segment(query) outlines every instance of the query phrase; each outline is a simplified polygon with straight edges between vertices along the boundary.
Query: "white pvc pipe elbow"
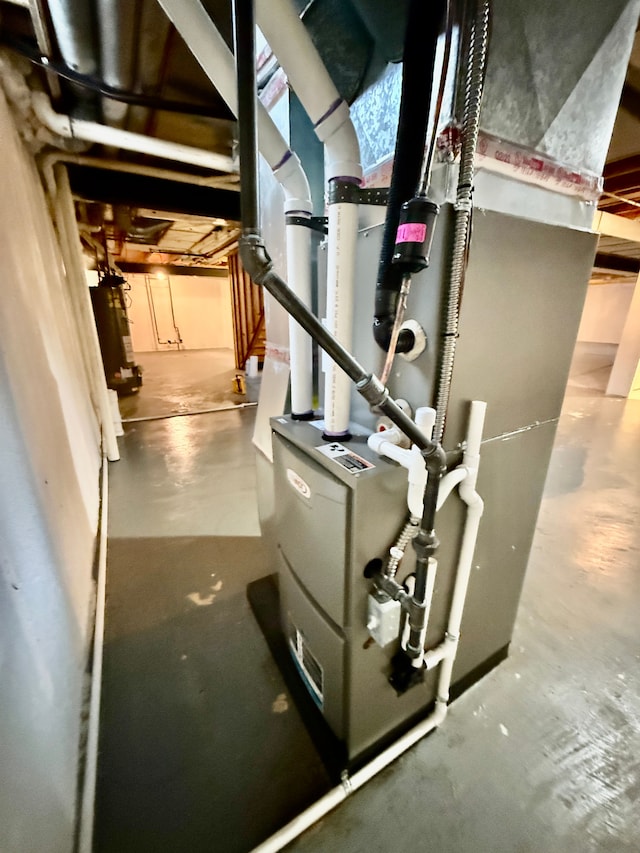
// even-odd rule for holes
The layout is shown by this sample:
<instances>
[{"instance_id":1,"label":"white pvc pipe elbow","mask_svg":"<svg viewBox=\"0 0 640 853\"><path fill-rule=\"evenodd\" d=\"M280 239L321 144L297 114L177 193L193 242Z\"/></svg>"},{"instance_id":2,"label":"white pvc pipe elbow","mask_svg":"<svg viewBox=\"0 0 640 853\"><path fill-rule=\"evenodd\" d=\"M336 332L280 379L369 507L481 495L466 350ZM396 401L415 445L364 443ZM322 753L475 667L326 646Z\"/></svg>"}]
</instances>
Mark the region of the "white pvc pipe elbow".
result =
<instances>
[{"instance_id":1,"label":"white pvc pipe elbow","mask_svg":"<svg viewBox=\"0 0 640 853\"><path fill-rule=\"evenodd\" d=\"M161 6L210 80L214 85L234 115L238 113L235 61L232 53L199 0L158 0ZM286 197L285 212L296 210L310 213L312 209L308 181L297 156L290 151L288 145L263 105L258 102L258 128L259 150L283 187Z\"/></svg>"},{"instance_id":2,"label":"white pvc pipe elbow","mask_svg":"<svg viewBox=\"0 0 640 853\"><path fill-rule=\"evenodd\" d=\"M257 0L256 7L258 25L285 71L291 85L303 105L313 124L319 139L324 142L327 154L327 181L340 177L362 178L358 140L350 119L348 106L341 98L291 0Z\"/></svg>"},{"instance_id":3,"label":"white pvc pipe elbow","mask_svg":"<svg viewBox=\"0 0 640 853\"><path fill-rule=\"evenodd\" d=\"M54 111L47 95L42 92L33 92L32 97L32 105L37 118L53 133L64 138L81 140L145 154L213 170L229 173L237 172L232 157L131 132L124 130L60 114Z\"/></svg>"}]
</instances>

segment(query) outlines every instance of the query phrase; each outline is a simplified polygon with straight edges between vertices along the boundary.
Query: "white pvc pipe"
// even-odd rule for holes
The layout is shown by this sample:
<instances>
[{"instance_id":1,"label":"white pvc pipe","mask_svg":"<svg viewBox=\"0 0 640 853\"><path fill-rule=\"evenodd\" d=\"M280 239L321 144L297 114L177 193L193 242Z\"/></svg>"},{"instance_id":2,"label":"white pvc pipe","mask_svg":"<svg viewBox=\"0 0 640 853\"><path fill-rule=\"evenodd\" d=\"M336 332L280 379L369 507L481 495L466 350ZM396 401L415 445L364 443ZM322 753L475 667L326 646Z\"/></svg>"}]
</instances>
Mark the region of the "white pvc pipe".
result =
<instances>
[{"instance_id":1,"label":"white pvc pipe","mask_svg":"<svg viewBox=\"0 0 640 853\"><path fill-rule=\"evenodd\" d=\"M358 218L358 206L354 204L337 203L329 206L329 217L327 273L327 296L326 317L328 329L347 350L351 350L353 331L353 296ZM327 360L325 383L324 434L338 437L348 432L350 415L351 379L331 360Z\"/></svg>"},{"instance_id":2,"label":"white pvc pipe","mask_svg":"<svg viewBox=\"0 0 640 853\"><path fill-rule=\"evenodd\" d=\"M155 138L60 114L54 111L47 95L42 92L32 92L32 104L37 118L50 130L57 135L66 138L82 140L146 154L157 157L189 164L208 169L229 173L237 171L233 159L229 156Z\"/></svg>"},{"instance_id":3,"label":"white pvc pipe","mask_svg":"<svg viewBox=\"0 0 640 853\"><path fill-rule=\"evenodd\" d=\"M463 456L463 465L468 471L467 477L459 484L459 495L467 506L467 510L448 622L446 638L451 650L443 659L439 677L438 696L442 701L448 701L449 691L471 571L480 521L484 510L484 503L476 489L482 432L486 410L486 402L472 401L471 406L466 449Z\"/></svg>"},{"instance_id":4,"label":"white pvc pipe","mask_svg":"<svg viewBox=\"0 0 640 853\"><path fill-rule=\"evenodd\" d=\"M124 435L124 430L122 424L122 420L119 408L118 396L116 390L109 389L108 393L111 405L113 425L116 436L119 437Z\"/></svg>"},{"instance_id":5,"label":"white pvc pipe","mask_svg":"<svg viewBox=\"0 0 640 853\"><path fill-rule=\"evenodd\" d=\"M387 430L370 435L368 439L368 446L377 453L388 457L399 463L408 470L408 489L407 502L411 516L419 517L422 513L424 493L427 480L427 473L422 455L418 447L414 445L409 449L400 447L397 442L402 434L396 427L391 430ZM421 407L416 410L415 422L426 438L431 438L435 422L436 412L432 407Z\"/></svg>"},{"instance_id":6,"label":"white pvc pipe","mask_svg":"<svg viewBox=\"0 0 640 853\"><path fill-rule=\"evenodd\" d=\"M91 388L101 427L105 453L109 461L118 461L120 457L102 359L88 285L86 279L83 265L74 207L66 168L60 165L55 171L56 196L53 200L68 284L72 291L72 303L77 314L78 332L88 371Z\"/></svg>"},{"instance_id":7,"label":"white pvc pipe","mask_svg":"<svg viewBox=\"0 0 640 853\"><path fill-rule=\"evenodd\" d=\"M294 415L304 415L311 414L313 410L313 355L311 338L293 318L289 316L289 337L291 376L291 410ZM310 258L311 250L310 230L304 226L286 225L286 252L288 277L293 289L307 307L311 306L312 287Z\"/></svg>"},{"instance_id":8,"label":"white pvc pipe","mask_svg":"<svg viewBox=\"0 0 640 853\"><path fill-rule=\"evenodd\" d=\"M463 466L458 466L443 477L440 483L436 507L437 511L439 511L456 486L460 483L467 477L468 473L467 469Z\"/></svg>"},{"instance_id":9,"label":"white pvc pipe","mask_svg":"<svg viewBox=\"0 0 640 853\"><path fill-rule=\"evenodd\" d=\"M38 167L44 171L52 167L55 163L60 162L98 168L104 170L143 175L160 179L190 184L210 188L219 188L234 191L239 190L239 176L235 175L201 176L139 163L130 163L120 160L112 160L94 156L76 154L59 150L50 151L38 157Z\"/></svg>"},{"instance_id":10,"label":"white pvc pipe","mask_svg":"<svg viewBox=\"0 0 640 853\"><path fill-rule=\"evenodd\" d=\"M310 807L256 848L251 853L277 853L343 802L351 794L364 785L444 721L447 711L447 705L436 700L435 710L422 721L351 777L346 777L344 782L330 791Z\"/></svg>"},{"instance_id":11,"label":"white pvc pipe","mask_svg":"<svg viewBox=\"0 0 640 853\"><path fill-rule=\"evenodd\" d=\"M349 107L341 98L291 0L257 0L256 7L258 25L283 68L291 85L312 121L318 137L325 145L327 156L326 175L327 181L340 177L362 178L358 140L349 116Z\"/></svg>"},{"instance_id":12,"label":"white pvc pipe","mask_svg":"<svg viewBox=\"0 0 640 853\"><path fill-rule=\"evenodd\" d=\"M256 7L258 24L313 124L317 136L325 145L325 176L328 181L339 179L359 183L362 176L358 139L351 121L348 106L341 98L291 0L257 0ZM357 237L357 203L335 203L329 205L327 296L326 316L328 329L347 349L351 349L353 312L354 266ZM350 414L351 382L332 362L327 361L324 408L325 435L339 437L348 434Z\"/></svg>"},{"instance_id":13,"label":"white pvc pipe","mask_svg":"<svg viewBox=\"0 0 640 853\"><path fill-rule=\"evenodd\" d=\"M230 110L237 116L238 108L236 70L234 57L200 0L157 0L193 55L225 101ZM299 204L285 208L311 212L310 192L308 182L297 157L290 151L287 143L262 104L258 102L258 128L259 150L280 181L289 201L299 200Z\"/></svg>"},{"instance_id":14,"label":"white pvc pipe","mask_svg":"<svg viewBox=\"0 0 640 853\"><path fill-rule=\"evenodd\" d=\"M108 469L107 460L103 456L101 476L100 526L98 548L98 570L96 582L96 598L88 724L87 727L86 762L84 770L79 826L78 853L91 853L93 846L93 831L95 811L95 796L97 773L103 655L106 593L108 522Z\"/></svg>"},{"instance_id":15,"label":"white pvc pipe","mask_svg":"<svg viewBox=\"0 0 640 853\"><path fill-rule=\"evenodd\" d=\"M238 111L235 60L227 45L199 0L158 0L161 6L202 68L234 114ZM258 144L260 152L273 171L285 194L285 213L311 214L313 209L308 181L298 157L292 152L262 103L258 102ZM311 337L291 318L289 324L291 380L291 406L293 414L306 414L312 411L313 366ZM291 288L307 307L311 308L311 246L309 230L301 226L286 225L287 278Z\"/></svg>"}]
</instances>

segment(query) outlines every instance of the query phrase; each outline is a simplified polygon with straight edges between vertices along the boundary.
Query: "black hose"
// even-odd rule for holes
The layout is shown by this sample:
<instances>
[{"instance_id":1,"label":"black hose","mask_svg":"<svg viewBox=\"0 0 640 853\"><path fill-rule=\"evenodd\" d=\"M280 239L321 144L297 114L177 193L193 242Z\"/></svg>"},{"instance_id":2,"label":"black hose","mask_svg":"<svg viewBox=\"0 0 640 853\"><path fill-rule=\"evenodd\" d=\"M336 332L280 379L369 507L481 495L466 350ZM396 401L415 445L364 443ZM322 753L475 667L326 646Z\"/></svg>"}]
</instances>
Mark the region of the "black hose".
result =
<instances>
[{"instance_id":1,"label":"black hose","mask_svg":"<svg viewBox=\"0 0 640 853\"><path fill-rule=\"evenodd\" d=\"M400 111L389 197L384 227L376 286L373 331L375 341L386 352L389 347L403 272L400 266L391 263L395 245L401 206L416 194L421 175L429 115L437 41L442 29L446 6L445 0L412 0L408 16L403 58L403 72ZM407 352L414 346L414 334L407 330L401 330L395 352Z\"/></svg>"}]
</instances>

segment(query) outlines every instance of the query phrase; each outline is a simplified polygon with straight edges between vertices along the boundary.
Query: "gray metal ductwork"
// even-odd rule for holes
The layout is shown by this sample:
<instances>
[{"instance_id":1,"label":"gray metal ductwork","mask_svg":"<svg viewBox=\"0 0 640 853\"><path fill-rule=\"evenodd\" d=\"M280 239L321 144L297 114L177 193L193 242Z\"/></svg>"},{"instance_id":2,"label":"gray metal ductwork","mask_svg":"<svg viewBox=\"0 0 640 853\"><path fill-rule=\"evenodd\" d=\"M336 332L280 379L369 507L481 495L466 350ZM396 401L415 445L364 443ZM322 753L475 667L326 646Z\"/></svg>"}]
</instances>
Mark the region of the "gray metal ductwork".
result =
<instances>
[{"instance_id":1,"label":"gray metal ductwork","mask_svg":"<svg viewBox=\"0 0 640 853\"><path fill-rule=\"evenodd\" d=\"M97 32L96 18L93 3L82 0L50 0L49 9L56 37L63 59L68 66L79 73L87 75L96 75L98 68L97 59L98 55Z\"/></svg>"},{"instance_id":2,"label":"gray metal ductwork","mask_svg":"<svg viewBox=\"0 0 640 853\"><path fill-rule=\"evenodd\" d=\"M97 12L99 28L101 71L102 78L109 86L129 91L133 88L135 72L135 47L139 30L140 12L140 0L97 0ZM127 113L127 105L104 98L102 106L105 120L110 124L122 125Z\"/></svg>"}]
</instances>

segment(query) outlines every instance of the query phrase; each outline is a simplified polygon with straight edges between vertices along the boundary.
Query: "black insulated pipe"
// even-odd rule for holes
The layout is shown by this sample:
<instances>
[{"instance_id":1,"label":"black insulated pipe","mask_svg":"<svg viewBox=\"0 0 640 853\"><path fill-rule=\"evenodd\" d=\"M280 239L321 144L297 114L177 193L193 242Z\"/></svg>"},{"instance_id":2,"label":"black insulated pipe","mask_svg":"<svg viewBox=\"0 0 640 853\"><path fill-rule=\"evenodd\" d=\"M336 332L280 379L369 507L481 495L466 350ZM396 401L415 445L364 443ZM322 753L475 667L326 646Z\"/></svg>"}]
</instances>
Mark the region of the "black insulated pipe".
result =
<instances>
[{"instance_id":1,"label":"black insulated pipe","mask_svg":"<svg viewBox=\"0 0 640 853\"><path fill-rule=\"evenodd\" d=\"M442 31L446 8L446 0L412 0L409 10L403 55L402 90L393 168L376 284L373 332L376 343L386 352L389 348L403 274L401 267L392 263L402 205L416 194L421 177L433 84L436 49L439 35ZM407 330L401 330L395 352L408 352L414 346L414 334Z\"/></svg>"},{"instance_id":2,"label":"black insulated pipe","mask_svg":"<svg viewBox=\"0 0 640 853\"><path fill-rule=\"evenodd\" d=\"M257 94L255 44L255 17L254 0L234 0L234 34L238 92L239 148L239 156L241 167L241 220L244 234L258 234L260 229L258 198L258 149L257 126Z\"/></svg>"}]
</instances>

